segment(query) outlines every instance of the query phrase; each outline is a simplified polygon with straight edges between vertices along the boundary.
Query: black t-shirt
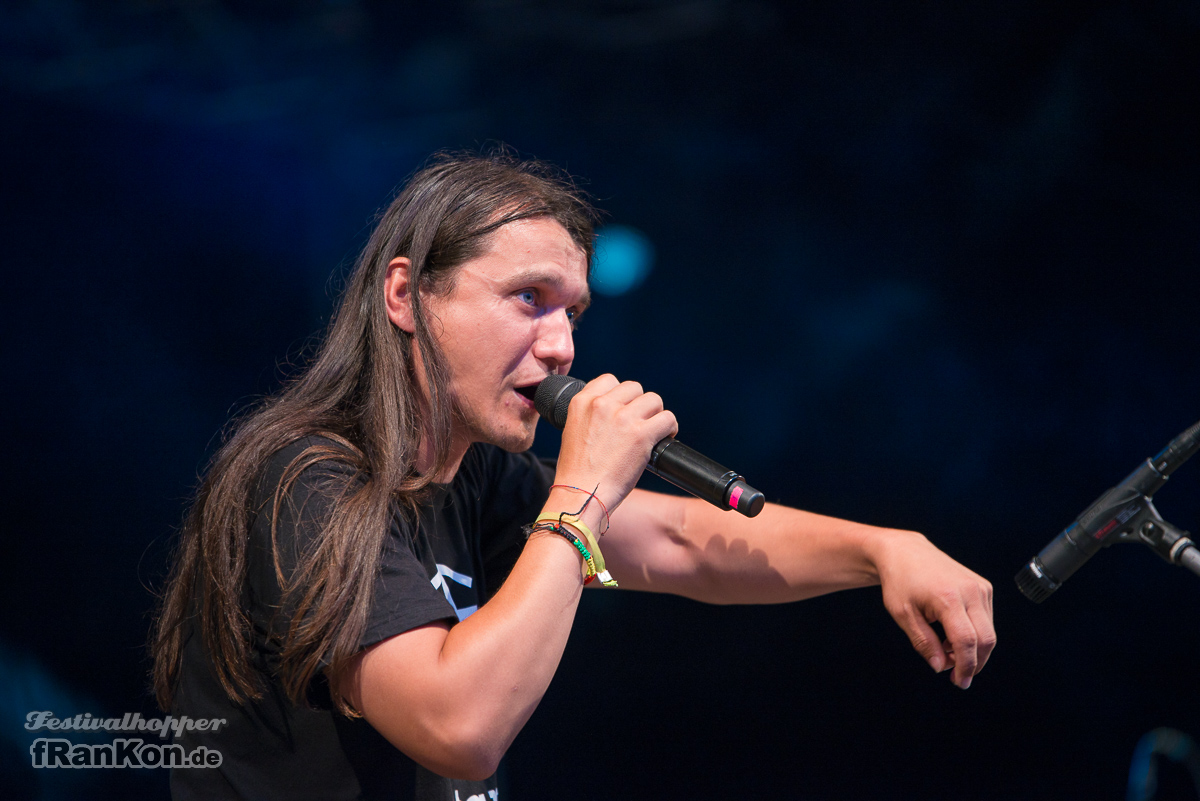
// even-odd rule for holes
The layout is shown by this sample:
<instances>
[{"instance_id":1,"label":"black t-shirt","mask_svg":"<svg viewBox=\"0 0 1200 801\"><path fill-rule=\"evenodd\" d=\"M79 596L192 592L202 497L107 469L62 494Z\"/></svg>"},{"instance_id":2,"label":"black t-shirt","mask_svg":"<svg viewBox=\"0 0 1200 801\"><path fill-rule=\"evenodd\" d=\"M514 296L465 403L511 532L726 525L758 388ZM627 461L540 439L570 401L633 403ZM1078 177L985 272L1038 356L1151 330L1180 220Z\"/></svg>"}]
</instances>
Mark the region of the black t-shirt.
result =
<instances>
[{"instance_id":1,"label":"black t-shirt","mask_svg":"<svg viewBox=\"0 0 1200 801\"><path fill-rule=\"evenodd\" d=\"M245 601L253 623L255 664L268 680L263 698L245 705L232 704L219 685L198 633L189 635L184 648L180 679L171 714L196 719L226 719L217 732L185 731L175 739L189 752L201 744L222 754L221 767L172 769L171 788L175 799L418 799L422 801L494 801L497 797L495 777L483 782L444 779L414 763L361 718L350 719L333 712L324 678L315 680L309 692L313 709L292 706L273 673L278 666L279 642L292 615L280 609L281 591L275 572L270 529L273 493L289 463L311 444L332 445L332 441L308 437L289 446L269 459L254 508L259 510L250 533ZM495 592L514 564L525 542L520 527L534 520L547 498L554 471L529 453L509 454L494 446L476 444L469 449L452 483L435 487L431 500L421 508L416 532L400 508L393 509L362 647L434 621L464 619ZM344 463L326 459L305 469L280 507L276 537L284 575L295 568L297 557L320 534L333 500L358 479Z\"/></svg>"}]
</instances>

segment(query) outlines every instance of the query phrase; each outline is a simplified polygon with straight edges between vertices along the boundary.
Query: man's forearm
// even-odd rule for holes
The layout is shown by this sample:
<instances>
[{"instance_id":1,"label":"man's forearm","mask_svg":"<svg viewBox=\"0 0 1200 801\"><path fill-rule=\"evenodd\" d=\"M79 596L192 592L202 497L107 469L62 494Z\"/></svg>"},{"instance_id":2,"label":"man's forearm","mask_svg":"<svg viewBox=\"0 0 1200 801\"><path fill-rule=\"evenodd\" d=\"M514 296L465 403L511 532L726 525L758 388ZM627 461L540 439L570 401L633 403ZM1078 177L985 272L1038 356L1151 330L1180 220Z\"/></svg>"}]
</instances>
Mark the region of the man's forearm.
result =
<instances>
[{"instance_id":1,"label":"man's forearm","mask_svg":"<svg viewBox=\"0 0 1200 801\"><path fill-rule=\"evenodd\" d=\"M605 551L617 579L630 588L673 593L712 603L775 603L799 600L838 590L879 584L876 556L889 538L924 538L919 534L875 527L770 504L756 518L746 518L695 499L639 491L632 494L615 517L610 537L612 557Z\"/></svg>"}]
</instances>

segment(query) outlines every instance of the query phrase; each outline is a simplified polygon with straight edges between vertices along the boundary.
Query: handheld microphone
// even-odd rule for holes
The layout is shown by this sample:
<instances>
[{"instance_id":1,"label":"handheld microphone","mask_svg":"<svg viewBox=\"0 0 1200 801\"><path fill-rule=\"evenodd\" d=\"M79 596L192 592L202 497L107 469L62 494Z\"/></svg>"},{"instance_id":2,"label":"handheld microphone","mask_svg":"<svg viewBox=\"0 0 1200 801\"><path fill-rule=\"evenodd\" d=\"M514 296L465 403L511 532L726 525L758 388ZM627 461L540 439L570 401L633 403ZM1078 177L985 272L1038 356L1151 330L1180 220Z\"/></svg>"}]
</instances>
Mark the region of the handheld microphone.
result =
<instances>
[{"instance_id":1,"label":"handheld microphone","mask_svg":"<svg viewBox=\"0 0 1200 801\"><path fill-rule=\"evenodd\" d=\"M764 494L749 486L741 475L722 466L679 442L672 437L668 437L655 444L646 469L686 491L723 509L733 509L748 517L753 517L761 511L765 503ZM550 374L538 385L534 397L534 403L540 415L561 430L566 424L570 400L586 385L583 381L569 376Z\"/></svg>"},{"instance_id":2,"label":"handheld microphone","mask_svg":"<svg viewBox=\"0 0 1200 801\"><path fill-rule=\"evenodd\" d=\"M1195 566L1200 555L1188 535L1162 520L1153 506L1152 497L1175 469L1200 449L1200 422L1173 439L1157 456L1145 461L1119 484L1106 492L1016 574L1015 580L1021 592L1032 601L1040 604L1101 548L1123 541L1144 541L1169 561L1199 572Z\"/></svg>"}]
</instances>

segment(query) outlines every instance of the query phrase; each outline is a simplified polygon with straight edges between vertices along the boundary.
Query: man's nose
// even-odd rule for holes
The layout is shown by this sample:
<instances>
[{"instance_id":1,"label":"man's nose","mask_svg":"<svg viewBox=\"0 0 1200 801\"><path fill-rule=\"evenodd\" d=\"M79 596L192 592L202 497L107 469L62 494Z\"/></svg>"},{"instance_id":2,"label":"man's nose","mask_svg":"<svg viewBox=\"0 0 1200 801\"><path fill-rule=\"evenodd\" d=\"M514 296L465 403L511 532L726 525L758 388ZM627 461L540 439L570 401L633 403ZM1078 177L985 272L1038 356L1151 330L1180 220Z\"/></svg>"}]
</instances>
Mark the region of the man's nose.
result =
<instances>
[{"instance_id":1,"label":"man's nose","mask_svg":"<svg viewBox=\"0 0 1200 801\"><path fill-rule=\"evenodd\" d=\"M573 335L573 328L567 312L563 311L548 315L542 319L534 349L534 356L546 364L551 371L561 365L570 365L574 358Z\"/></svg>"}]
</instances>

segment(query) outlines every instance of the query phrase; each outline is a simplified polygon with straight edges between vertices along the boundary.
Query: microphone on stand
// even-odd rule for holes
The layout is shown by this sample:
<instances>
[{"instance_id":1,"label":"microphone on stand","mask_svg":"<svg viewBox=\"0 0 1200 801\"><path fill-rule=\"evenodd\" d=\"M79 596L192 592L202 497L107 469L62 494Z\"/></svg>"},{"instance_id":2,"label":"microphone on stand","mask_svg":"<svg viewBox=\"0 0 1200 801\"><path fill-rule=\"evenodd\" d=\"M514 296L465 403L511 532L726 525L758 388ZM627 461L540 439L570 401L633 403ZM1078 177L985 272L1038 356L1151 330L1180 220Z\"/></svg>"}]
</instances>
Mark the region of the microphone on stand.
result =
<instances>
[{"instance_id":1,"label":"microphone on stand","mask_svg":"<svg viewBox=\"0 0 1200 801\"><path fill-rule=\"evenodd\" d=\"M1152 497L1165 483L1170 474L1200 448L1200 422L1175 438L1156 456L1145 461L1119 484L1106 492L1019 571L1015 578L1020 591L1033 602L1041 603L1101 548L1120 542L1144 542L1169 562L1185 567L1200 575L1200 552L1187 533L1164 521L1152 504Z\"/></svg>"},{"instance_id":2,"label":"microphone on stand","mask_svg":"<svg viewBox=\"0 0 1200 801\"><path fill-rule=\"evenodd\" d=\"M654 446L646 469L684 490L725 510L733 509L748 517L753 517L761 511L765 503L764 494L748 485L740 474L726 468L677 441L672 437L667 437ZM539 384L534 395L535 406L542 417L561 430L566 424L570 400L586 385L583 381L569 376L550 374Z\"/></svg>"}]
</instances>

